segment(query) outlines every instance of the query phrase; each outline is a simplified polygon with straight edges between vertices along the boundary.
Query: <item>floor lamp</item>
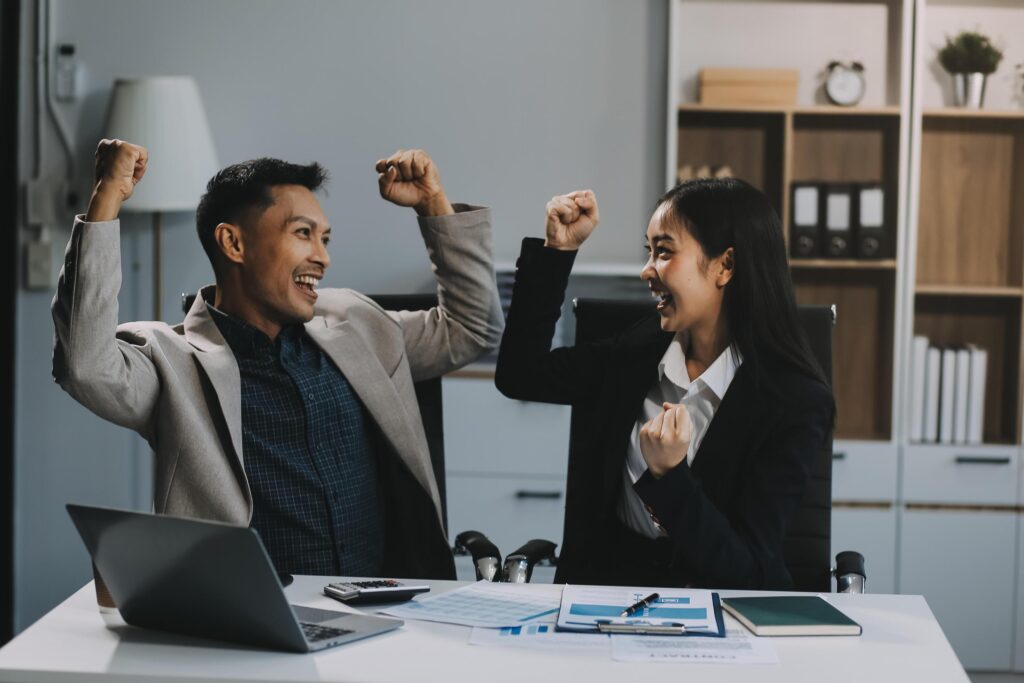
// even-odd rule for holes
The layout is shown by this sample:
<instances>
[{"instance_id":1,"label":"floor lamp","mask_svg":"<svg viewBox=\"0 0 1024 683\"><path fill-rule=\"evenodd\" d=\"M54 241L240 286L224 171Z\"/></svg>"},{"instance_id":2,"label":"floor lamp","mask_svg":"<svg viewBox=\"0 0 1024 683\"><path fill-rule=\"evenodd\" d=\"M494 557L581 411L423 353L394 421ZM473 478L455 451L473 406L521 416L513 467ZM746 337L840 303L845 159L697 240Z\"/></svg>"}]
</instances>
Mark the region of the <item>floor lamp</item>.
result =
<instances>
[{"instance_id":1,"label":"floor lamp","mask_svg":"<svg viewBox=\"0 0 1024 683\"><path fill-rule=\"evenodd\" d=\"M219 169L209 127L198 89L192 77L174 76L162 76L116 80L112 93L105 132L107 137L125 140L146 147L150 157L144 180L138 186L122 210L134 212L152 212L153 228L153 320L161 320L161 218L163 212L195 210L207 182Z\"/></svg>"}]
</instances>

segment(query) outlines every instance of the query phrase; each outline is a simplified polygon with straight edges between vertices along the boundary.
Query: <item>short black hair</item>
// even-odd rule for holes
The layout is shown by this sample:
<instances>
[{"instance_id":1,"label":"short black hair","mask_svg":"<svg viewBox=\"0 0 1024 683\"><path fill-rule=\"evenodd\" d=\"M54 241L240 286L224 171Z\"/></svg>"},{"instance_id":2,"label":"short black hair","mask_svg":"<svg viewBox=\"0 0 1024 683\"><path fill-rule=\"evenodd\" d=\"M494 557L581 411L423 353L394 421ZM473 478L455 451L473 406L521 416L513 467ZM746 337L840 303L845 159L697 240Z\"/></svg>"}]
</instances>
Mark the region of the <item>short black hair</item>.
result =
<instances>
[{"instance_id":1,"label":"short black hair","mask_svg":"<svg viewBox=\"0 0 1024 683\"><path fill-rule=\"evenodd\" d=\"M197 208L196 221L199 239L216 273L219 250L214 235L217 225L223 222L241 224L254 209L261 212L274 203L270 191L272 187L283 185L299 185L316 192L326 181L328 176L326 169L316 162L305 165L291 163L275 158L262 157L225 167L211 178Z\"/></svg>"}]
</instances>

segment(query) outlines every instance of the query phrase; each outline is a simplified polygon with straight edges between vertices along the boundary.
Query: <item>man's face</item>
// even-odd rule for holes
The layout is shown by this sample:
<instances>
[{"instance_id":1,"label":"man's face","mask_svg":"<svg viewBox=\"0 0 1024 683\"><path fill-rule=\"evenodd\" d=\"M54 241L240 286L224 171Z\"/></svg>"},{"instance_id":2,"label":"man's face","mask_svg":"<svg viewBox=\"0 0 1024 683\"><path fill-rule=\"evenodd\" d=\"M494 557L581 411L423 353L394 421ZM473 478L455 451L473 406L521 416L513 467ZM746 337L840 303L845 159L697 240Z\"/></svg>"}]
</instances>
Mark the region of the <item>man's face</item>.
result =
<instances>
[{"instance_id":1,"label":"man's face","mask_svg":"<svg viewBox=\"0 0 1024 683\"><path fill-rule=\"evenodd\" d=\"M311 320L317 298L316 288L330 264L327 246L330 236L330 227L318 201L311 191L300 185L272 186L270 193L274 201L259 217L248 222L243 230L244 257L242 267L243 294L249 301L252 310L265 320L279 327Z\"/></svg>"}]
</instances>

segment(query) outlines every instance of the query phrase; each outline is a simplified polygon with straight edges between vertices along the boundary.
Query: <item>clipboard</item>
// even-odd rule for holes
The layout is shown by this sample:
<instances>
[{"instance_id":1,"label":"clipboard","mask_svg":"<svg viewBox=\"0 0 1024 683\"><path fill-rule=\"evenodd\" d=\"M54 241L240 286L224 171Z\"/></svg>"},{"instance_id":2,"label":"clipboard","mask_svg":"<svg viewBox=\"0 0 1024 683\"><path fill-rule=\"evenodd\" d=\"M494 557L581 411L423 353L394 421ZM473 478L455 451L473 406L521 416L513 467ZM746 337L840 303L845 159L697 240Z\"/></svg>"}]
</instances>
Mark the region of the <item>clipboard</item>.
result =
<instances>
[{"instance_id":1,"label":"clipboard","mask_svg":"<svg viewBox=\"0 0 1024 683\"><path fill-rule=\"evenodd\" d=\"M621 612L643 596L652 593L651 589L627 587L567 586L563 590L556 629L563 631L637 635L664 635L725 637L724 617L718 593L702 590L678 589L658 589L659 598L635 616L621 617Z\"/></svg>"}]
</instances>

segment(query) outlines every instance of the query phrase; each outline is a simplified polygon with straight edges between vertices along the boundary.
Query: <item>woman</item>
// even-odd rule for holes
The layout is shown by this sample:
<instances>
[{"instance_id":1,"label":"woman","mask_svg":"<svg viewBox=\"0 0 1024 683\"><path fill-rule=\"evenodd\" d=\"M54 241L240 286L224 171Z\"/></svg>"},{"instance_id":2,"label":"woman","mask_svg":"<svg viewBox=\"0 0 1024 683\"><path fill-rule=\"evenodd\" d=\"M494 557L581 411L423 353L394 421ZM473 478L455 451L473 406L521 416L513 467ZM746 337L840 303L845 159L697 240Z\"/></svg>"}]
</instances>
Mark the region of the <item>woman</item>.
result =
<instances>
[{"instance_id":1,"label":"woman","mask_svg":"<svg viewBox=\"0 0 1024 683\"><path fill-rule=\"evenodd\" d=\"M546 240L524 239L496 374L496 385L507 397L574 405L574 417L588 426L584 453L593 460L583 483L570 492L576 517L566 527L583 530L564 541L557 580L576 583L766 589L784 589L793 586L782 555L783 537L801 501L815 456L828 442L834 418L834 397L800 329L779 218L762 192L736 179L702 179L681 184L664 195L646 228L648 259L640 274L656 300L656 315L603 342L549 350L575 253L599 222L597 200L589 190L556 197L547 204Z\"/></svg>"}]
</instances>

